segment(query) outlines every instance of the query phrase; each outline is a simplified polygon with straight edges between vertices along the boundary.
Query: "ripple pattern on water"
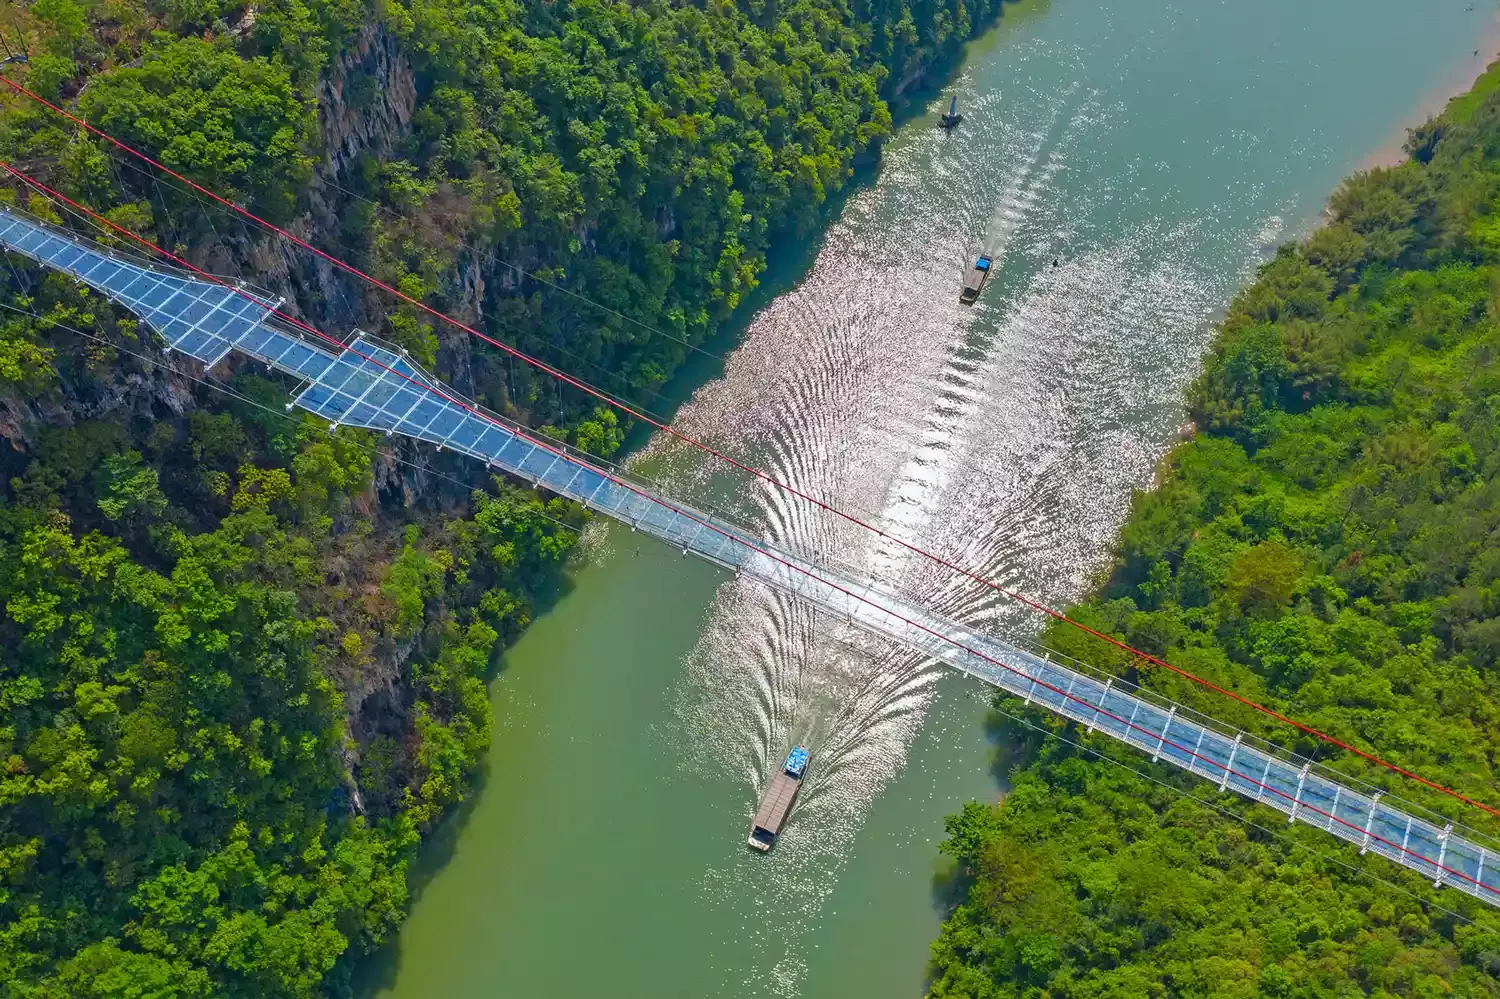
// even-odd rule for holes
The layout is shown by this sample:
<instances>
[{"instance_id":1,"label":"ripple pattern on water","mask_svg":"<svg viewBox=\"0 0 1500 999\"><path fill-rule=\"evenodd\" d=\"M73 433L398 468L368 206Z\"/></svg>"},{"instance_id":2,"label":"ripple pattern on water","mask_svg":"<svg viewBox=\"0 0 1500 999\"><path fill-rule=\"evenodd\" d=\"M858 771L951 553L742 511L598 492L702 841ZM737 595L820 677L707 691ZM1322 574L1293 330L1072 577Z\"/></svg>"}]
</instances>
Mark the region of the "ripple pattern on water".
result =
<instances>
[{"instance_id":1,"label":"ripple pattern on water","mask_svg":"<svg viewBox=\"0 0 1500 999\"><path fill-rule=\"evenodd\" d=\"M1181 420L1180 396L1202 350L1212 315L1281 227L1257 184L1214 192L1212 203L1190 202L1162 164L1119 163L1112 133L1135 112L1106 93L1086 52L1034 42L1017 53L1019 100L1006 100L967 77L959 86L966 119L956 132L908 128L890 148L879 182L853 196L830 229L808 276L756 316L721 379L701 389L678 416L678 429L918 546L1052 603L1075 595L1106 558L1110 535ZM745 580L722 586L677 696L683 737L709 765L744 780L746 818L790 745L810 744L815 758L791 821L768 858L738 850L702 878L704 903L750 913L733 935L756 941L752 958L725 969L726 994L771 974L781 994L796 995L806 963L797 931L815 924L871 803L899 769L933 695L936 667ZM1036 625L1003 596L762 481L725 476L678 442L662 438L642 457L702 502L715 502L801 552L855 563L956 617L1018 630ZM981 249L995 260L986 289L973 309L956 302L963 271ZM759 898L775 899L775 918L760 910ZM1224 143L1254 143L1254 136L1227 135Z\"/></svg>"}]
</instances>

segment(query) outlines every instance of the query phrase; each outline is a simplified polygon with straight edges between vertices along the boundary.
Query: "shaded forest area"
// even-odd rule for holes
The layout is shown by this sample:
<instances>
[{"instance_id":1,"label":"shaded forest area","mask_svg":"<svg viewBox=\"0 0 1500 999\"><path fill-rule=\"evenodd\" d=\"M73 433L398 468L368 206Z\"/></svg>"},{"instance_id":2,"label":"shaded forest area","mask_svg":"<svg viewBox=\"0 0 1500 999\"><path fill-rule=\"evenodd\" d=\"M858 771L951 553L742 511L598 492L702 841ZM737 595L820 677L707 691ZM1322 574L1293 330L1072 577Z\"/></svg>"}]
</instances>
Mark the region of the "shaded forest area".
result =
<instances>
[{"instance_id":1,"label":"shaded forest area","mask_svg":"<svg viewBox=\"0 0 1500 999\"><path fill-rule=\"evenodd\" d=\"M1500 745L1500 232L1500 101L1493 72L1437 119L1411 133L1408 163L1351 176L1331 199L1328 223L1300 245L1284 246L1233 302L1188 403L1199 433L1167 456L1156 489L1136 494L1108 579L1072 615L1145 651L1484 802L1500 801L1494 761ZM1500 912L1459 892L1434 890L1430 882L1161 765L1003 698L998 712L1028 719L1038 730L1011 725L1024 762L1012 771L1012 790L1000 805L970 804L949 819L945 850L968 890L933 945L932 997L1416 997L1500 995ZM1045 634L1048 645L1136 680L1184 703L1494 834L1487 816L1326 746L1062 624Z\"/></svg>"},{"instance_id":2,"label":"shaded forest area","mask_svg":"<svg viewBox=\"0 0 1500 999\"><path fill-rule=\"evenodd\" d=\"M35 0L28 12L42 34L25 79L45 96L73 100L86 119L277 222L299 221L315 243L411 295L644 406L756 285L777 234L807 235L830 196L847 184L857 159L873 155L892 126L888 101L931 67L954 59L963 41L998 14L1001 0L821 0L671 3L414 0L279 0L253 5L207 0ZM573 431L594 414L595 402L489 350L471 353L463 334L324 268L282 264L234 220L202 212L198 200L150 176L41 108L11 101L2 145L21 162L46 163L53 181L126 215L131 224L198 253L196 262L237 273L283 271L282 289L317 323L375 325L457 386L498 410Z\"/></svg>"},{"instance_id":3,"label":"shaded forest area","mask_svg":"<svg viewBox=\"0 0 1500 999\"><path fill-rule=\"evenodd\" d=\"M0 648L0 994L35 999L346 996L357 959L389 938L406 910L407 868L422 837L467 793L490 737L485 681L538 602L556 590L585 515L576 507L485 478L456 460L287 414L288 385L241 366L210 386L165 355L152 332L75 283L8 256L0 281ZM887 101L998 12L999 1L661 3L365 0L33 0L4 7L0 31L9 76L415 297L623 393L654 392L753 288L774 234L810 231L823 205L891 129ZM612 414L469 345L464 337L261 236L35 104L0 94L0 157L212 271L244 276L289 296L288 310L344 335L358 323L401 344L476 398L604 455L618 448L624 429ZM65 225L80 223L12 185L0 197ZM554 289L589 294L604 310Z\"/></svg>"}]
</instances>

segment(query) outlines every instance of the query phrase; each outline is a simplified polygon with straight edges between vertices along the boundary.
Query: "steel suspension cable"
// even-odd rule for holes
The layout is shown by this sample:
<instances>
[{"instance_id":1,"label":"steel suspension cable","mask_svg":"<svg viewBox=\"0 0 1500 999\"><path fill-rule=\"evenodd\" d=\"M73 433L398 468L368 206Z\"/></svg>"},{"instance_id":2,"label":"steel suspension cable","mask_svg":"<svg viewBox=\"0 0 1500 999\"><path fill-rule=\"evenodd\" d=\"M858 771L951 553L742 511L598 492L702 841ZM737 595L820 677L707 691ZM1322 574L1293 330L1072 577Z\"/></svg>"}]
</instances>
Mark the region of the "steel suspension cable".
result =
<instances>
[{"instance_id":1,"label":"steel suspension cable","mask_svg":"<svg viewBox=\"0 0 1500 999\"><path fill-rule=\"evenodd\" d=\"M880 528L687 435L579 379L471 327L322 250L294 234L192 180L1 74L0 83L43 105L125 153L147 163L214 200L337 267L401 299L416 308L463 331L581 391L596 398L690 446L818 508L1061 623L1085 633L1142 660L1180 676L1212 692L1407 779L1498 817L1499 810L1255 701L1094 628L1036 600Z\"/></svg>"},{"instance_id":2,"label":"steel suspension cable","mask_svg":"<svg viewBox=\"0 0 1500 999\"><path fill-rule=\"evenodd\" d=\"M992 710L1046 737L1052 738L1185 798L1210 808L1227 818L1262 832L1292 848L1305 851L1320 859L1342 867L1356 877L1365 877L1376 883L1399 892L1465 923L1474 922L1468 916L1443 906L1369 870L1292 839L1285 833L1261 824L1222 805L1197 796L1167 781L1131 766L1109 754L992 704ZM178 375L237 401L261 410L270 416L300 425L300 421L282 410L267 406L243 395L217 379L198 377L176 368L171 368ZM0 301L1 308L27 316L50 327L60 328L145 362L154 361L150 357L109 340L30 311ZM393 454L385 454L373 445L351 442L373 455L384 457L466 487L472 485L433 469L428 469ZM528 513L576 535L581 535L581 529L534 511ZM318 431L332 437L334 432L318 425Z\"/></svg>"},{"instance_id":3,"label":"steel suspension cable","mask_svg":"<svg viewBox=\"0 0 1500 999\"><path fill-rule=\"evenodd\" d=\"M236 402L259 410L296 428L308 426L300 417L294 416L283 409L268 406L244 394L225 382L210 376L196 376L173 365L166 365L168 371L195 384L219 393ZM475 484L432 467L421 464L361 441L337 437L337 432L320 423L308 429L364 451L374 457L386 459L415 471L469 490L475 489ZM27 309L0 301L0 309L29 317L49 328L61 329L148 364L159 364L161 360L126 347L107 338L90 333ZM583 528L560 521L542 511L528 509L526 513L581 538L583 534Z\"/></svg>"},{"instance_id":4,"label":"steel suspension cable","mask_svg":"<svg viewBox=\"0 0 1500 999\"><path fill-rule=\"evenodd\" d=\"M1351 822L1249 774L1233 769L1232 762L1222 763L1167 737L1167 733L1150 730L1087 700L959 640L935 628L895 612L776 553L758 545L598 467L601 476L691 522L738 543L753 552L822 585L852 601L867 605L914 629L976 657L1059 696L1062 701L1069 701L1093 710L1095 718L1107 717L1165 747L1169 746L1229 776L1241 779L1258 789L1258 796L1266 792L1294 803L1295 807L1327 818L1330 831L1335 822L1372 840L1499 897L1500 889L1491 888L1476 877L1431 860L1419 852ZM263 300L203 270L32 178L2 160L0 167L44 194L86 214L96 222L117 231L166 258L263 307ZM492 416L346 345L337 339L273 309L273 313L404 380L488 422L514 433ZM570 455L526 434L516 435L566 460ZM1499 811L1450 791L1446 792L1498 816Z\"/></svg>"},{"instance_id":5,"label":"steel suspension cable","mask_svg":"<svg viewBox=\"0 0 1500 999\"><path fill-rule=\"evenodd\" d=\"M210 211L224 212L229 217L236 219L243 227L248 237L251 233L248 217L242 213L229 214L229 210L220 202L205 199L179 184L167 180L167 187L196 203L207 217ZM573 351L550 338L539 337L545 346L593 370L605 380L620 380L623 376L618 372L610 371L602 365ZM627 398L624 391L618 391L615 396L622 398L655 420L664 420L669 419L647 404L631 398ZM127 161L122 160L119 164L136 175L161 185L157 174L132 165ZM505 318L492 316L489 321L503 326L519 336L524 336L528 333L515 323ZM657 404L668 401L664 391L646 388L626 391L636 391L655 401ZM337 185L329 184L333 187L363 201L370 201ZM403 217L387 209L380 209L396 219L404 221ZM344 297L345 304L353 311L346 295L339 289L340 295ZM707 354L720 362L724 360L718 354ZM127 190L122 178L118 178L122 191ZM464 244L466 248L477 255L480 252ZM587 299L575 293L569 292L572 296ZM502 260L498 262L511 267ZM209 221L210 228L214 228L210 219Z\"/></svg>"}]
</instances>

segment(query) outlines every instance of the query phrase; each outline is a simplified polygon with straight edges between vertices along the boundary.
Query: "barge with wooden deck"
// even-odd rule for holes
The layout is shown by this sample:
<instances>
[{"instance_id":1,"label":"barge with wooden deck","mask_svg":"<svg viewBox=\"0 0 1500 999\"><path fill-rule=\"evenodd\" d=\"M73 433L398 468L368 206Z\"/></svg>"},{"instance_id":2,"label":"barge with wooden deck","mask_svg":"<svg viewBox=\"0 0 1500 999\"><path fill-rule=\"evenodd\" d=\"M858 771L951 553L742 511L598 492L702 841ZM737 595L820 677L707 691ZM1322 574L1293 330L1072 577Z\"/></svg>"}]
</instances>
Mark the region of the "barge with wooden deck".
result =
<instances>
[{"instance_id":1,"label":"barge with wooden deck","mask_svg":"<svg viewBox=\"0 0 1500 999\"><path fill-rule=\"evenodd\" d=\"M749 846L762 852L769 851L775 841L800 789L810 757L809 751L803 746L798 745L793 748L787 757L782 768L772 780L761 800L753 819L748 840Z\"/></svg>"},{"instance_id":2,"label":"barge with wooden deck","mask_svg":"<svg viewBox=\"0 0 1500 999\"><path fill-rule=\"evenodd\" d=\"M960 303L971 306L977 298L989 275L992 263L991 257L987 255L980 255L969 272L960 295Z\"/></svg>"}]
</instances>

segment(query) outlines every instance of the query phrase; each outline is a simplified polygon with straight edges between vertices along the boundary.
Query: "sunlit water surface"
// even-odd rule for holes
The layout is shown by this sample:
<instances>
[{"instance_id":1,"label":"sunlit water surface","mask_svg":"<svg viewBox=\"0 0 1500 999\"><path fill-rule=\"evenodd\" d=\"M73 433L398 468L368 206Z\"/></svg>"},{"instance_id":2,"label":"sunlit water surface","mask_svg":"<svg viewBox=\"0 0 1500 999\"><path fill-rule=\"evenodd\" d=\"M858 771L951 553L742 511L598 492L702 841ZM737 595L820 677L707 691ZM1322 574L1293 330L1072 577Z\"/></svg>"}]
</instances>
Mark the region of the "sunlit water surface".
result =
<instances>
[{"instance_id":1,"label":"sunlit water surface","mask_svg":"<svg viewBox=\"0 0 1500 999\"><path fill-rule=\"evenodd\" d=\"M932 127L941 94L888 144L880 173L849 198L822 238L808 273L754 315L722 378L704 385L678 414L677 428L863 520L1046 602L1066 602L1097 572L1130 501L1183 421L1181 397L1210 335L1212 319L1273 246L1311 226L1338 177L1399 143L1400 127L1474 75L1493 44L1493 10L1467 11L1467 0L1296 0L1098 3L1027 0L975 45L953 87L966 120L950 135ZM512 650L494 692L498 731L487 778L470 811L452 827L375 991L388 996L917 996L942 905L935 888L942 817L967 798L998 795L981 689L792 602L616 528L595 530L575 589ZM1038 624L995 594L778 489L716 467L682 444L658 439L635 461L682 496L721 509L793 548L860 566L958 618L1018 634ZM778 760L798 741L813 748L813 765L790 824L770 856L745 849L746 821ZM995 258L993 276L973 309L956 302L965 267L981 251Z\"/></svg>"}]
</instances>

